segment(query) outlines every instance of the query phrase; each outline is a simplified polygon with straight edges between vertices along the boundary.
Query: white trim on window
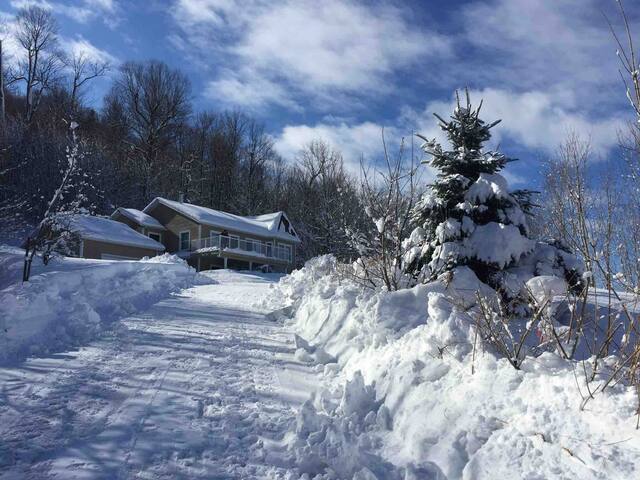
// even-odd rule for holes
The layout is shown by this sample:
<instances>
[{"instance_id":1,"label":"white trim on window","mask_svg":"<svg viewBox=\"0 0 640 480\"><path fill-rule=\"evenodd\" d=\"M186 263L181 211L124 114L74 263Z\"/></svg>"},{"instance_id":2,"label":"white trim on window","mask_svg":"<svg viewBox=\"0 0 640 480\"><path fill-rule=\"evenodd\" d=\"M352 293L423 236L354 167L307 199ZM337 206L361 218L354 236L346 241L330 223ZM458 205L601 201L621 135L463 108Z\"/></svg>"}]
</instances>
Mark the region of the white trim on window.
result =
<instances>
[{"instance_id":1,"label":"white trim on window","mask_svg":"<svg viewBox=\"0 0 640 480\"><path fill-rule=\"evenodd\" d=\"M178 236L179 238L179 251L188 251L190 250L191 242L191 232L192 231L189 230L185 231L180 231ZM186 233L187 235L188 233L187 248L185 249L183 248L183 244L182 235Z\"/></svg>"}]
</instances>

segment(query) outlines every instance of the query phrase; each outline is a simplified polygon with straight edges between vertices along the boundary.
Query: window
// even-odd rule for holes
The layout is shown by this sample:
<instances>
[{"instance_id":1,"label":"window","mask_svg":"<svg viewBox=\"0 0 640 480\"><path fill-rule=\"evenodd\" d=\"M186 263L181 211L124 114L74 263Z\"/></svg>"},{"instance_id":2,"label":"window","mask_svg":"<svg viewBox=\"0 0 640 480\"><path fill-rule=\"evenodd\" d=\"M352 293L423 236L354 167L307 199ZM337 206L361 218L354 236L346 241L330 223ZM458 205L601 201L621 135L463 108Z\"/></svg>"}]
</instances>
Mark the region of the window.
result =
<instances>
[{"instance_id":1,"label":"window","mask_svg":"<svg viewBox=\"0 0 640 480\"><path fill-rule=\"evenodd\" d=\"M158 233L151 233L151 231L148 235L148 237L156 241L161 243L161 235Z\"/></svg>"},{"instance_id":2,"label":"window","mask_svg":"<svg viewBox=\"0 0 640 480\"><path fill-rule=\"evenodd\" d=\"M273 246L272 242L268 242L267 244L266 242L266 256L268 257L272 257L273 255Z\"/></svg>"},{"instance_id":3,"label":"window","mask_svg":"<svg viewBox=\"0 0 640 480\"><path fill-rule=\"evenodd\" d=\"M180 251L186 251L190 250L190 231L183 231L185 232L180 232L179 236L180 244Z\"/></svg>"},{"instance_id":4,"label":"window","mask_svg":"<svg viewBox=\"0 0 640 480\"><path fill-rule=\"evenodd\" d=\"M239 247L239 237L236 235L230 235L229 238L229 247L232 249L238 249Z\"/></svg>"}]
</instances>

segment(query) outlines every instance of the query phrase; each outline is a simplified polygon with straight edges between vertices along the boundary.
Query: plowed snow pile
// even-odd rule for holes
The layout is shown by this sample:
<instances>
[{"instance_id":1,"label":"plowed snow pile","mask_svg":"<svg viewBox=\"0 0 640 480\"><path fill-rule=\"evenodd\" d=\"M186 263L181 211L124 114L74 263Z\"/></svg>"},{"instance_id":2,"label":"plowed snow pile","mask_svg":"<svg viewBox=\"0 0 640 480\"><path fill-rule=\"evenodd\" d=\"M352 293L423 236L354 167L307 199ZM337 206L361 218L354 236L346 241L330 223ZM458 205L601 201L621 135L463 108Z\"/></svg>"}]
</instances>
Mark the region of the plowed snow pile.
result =
<instances>
[{"instance_id":1,"label":"plowed snow pile","mask_svg":"<svg viewBox=\"0 0 640 480\"><path fill-rule=\"evenodd\" d=\"M465 311L473 302L476 290L487 289L468 268L457 268L450 283L438 282L392 293L368 291L336 275L333 257L319 257L281 281L277 288L284 312L292 312L290 321L298 335L298 357L314 363L323 374L324 384L302 408L288 440L290 453L295 457L299 472L313 478L398 479L402 478L439 479L621 479L640 478L640 433L636 428L637 394L619 383L593 396L581 411L584 398L588 395L582 363L569 362L550 352L525 360L521 370L514 369L508 361L481 347L474 350L473 328Z\"/></svg>"},{"instance_id":2,"label":"plowed snow pile","mask_svg":"<svg viewBox=\"0 0 640 480\"><path fill-rule=\"evenodd\" d=\"M17 250L3 249L0 253L0 265L3 269L0 282L4 289L0 290L0 364L15 362L29 355L49 353L84 344L116 319L146 308L172 293L198 282L208 282L179 258L167 254L147 260L135 261L120 261L90 260L66 258L56 259L47 268L37 259L29 282L21 283L22 254Z\"/></svg>"}]
</instances>

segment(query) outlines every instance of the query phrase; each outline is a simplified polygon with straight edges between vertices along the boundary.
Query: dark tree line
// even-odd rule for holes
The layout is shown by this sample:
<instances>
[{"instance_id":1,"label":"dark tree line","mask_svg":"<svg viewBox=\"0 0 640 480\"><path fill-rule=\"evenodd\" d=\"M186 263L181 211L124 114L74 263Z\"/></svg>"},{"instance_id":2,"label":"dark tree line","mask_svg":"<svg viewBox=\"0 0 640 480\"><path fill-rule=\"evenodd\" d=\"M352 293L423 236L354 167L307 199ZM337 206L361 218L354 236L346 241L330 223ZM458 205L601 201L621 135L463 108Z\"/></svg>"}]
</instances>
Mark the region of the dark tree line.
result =
<instances>
[{"instance_id":1,"label":"dark tree line","mask_svg":"<svg viewBox=\"0 0 640 480\"><path fill-rule=\"evenodd\" d=\"M4 103L0 115L0 229L4 240L18 238L39 222L62 179L70 145L70 125L77 123L76 133L82 153L78 170L81 180L67 189L65 201L91 213L106 215L119 205L142 209L154 196L163 196L243 215L251 215L280 210L287 212L303 239L302 258L332 252L346 259L354 255L343 233L365 224L357 184L344 170L341 154L322 141L311 142L295 159L282 159L274 149L273 141L259 121L240 111L194 111L190 81L184 73L159 61L125 62L115 70L105 62L93 61L81 54L70 57L59 50L56 19L47 11L34 6L17 13L19 58L4 59ZM113 81L100 109L86 103L84 96L95 84L94 80L110 71Z\"/></svg>"}]
</instances>

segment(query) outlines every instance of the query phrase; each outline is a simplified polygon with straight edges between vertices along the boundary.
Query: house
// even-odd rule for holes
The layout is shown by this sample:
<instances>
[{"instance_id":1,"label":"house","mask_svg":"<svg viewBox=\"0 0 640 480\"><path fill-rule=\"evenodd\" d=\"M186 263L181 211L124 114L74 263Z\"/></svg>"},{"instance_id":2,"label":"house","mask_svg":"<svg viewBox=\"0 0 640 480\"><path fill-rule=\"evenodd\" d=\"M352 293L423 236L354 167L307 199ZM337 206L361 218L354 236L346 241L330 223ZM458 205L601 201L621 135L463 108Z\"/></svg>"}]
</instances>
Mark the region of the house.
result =
<instances>
[{"instance_id":1,"label":"house","mask_svg":"<svg viewBox=\"0 0 640 480\"><path fill-rule=\"evenodd\" d=\"M295 263L296 247L301 241L284 211L257 216L241 216L187 203L157 197L141 212L128 209L114 212L113 218L133 226L138 232L145 231L148 236L160 231L160 239L168 252L176 254L184 258L193 266L199 270L219 268L246 269L250 270L265 269L284 272L291 271ZM165 230L153 230L153 223L148 217L156 220Z\"/></svg>"},{"instance_id":2,"label":"house","mask_svg":"<svg viewBox=\"0 0 640 480\"><path fill-rule=\"evenodd\" d=\"M263 269L279 272L290 272L295 264L296 246L300 243L300 239L284 211L256 216L241 216L183 202L157 197L142 210L121 207L116 209L109 219L84 215L73 216L71 230L76 232L81 239L78 255L85 258L120 259L139 259L145 256L154 256L165 251L179 255L198 270L224 268L254 270Z\"/></svg>"},{"instance_id":3,"label":"house","mask_svg":"<svg viewBox=\"0 0 640 480\"><path fill-rule=\"evenodd\" d=\"M137 260L146 256L152 257L162 253L165 249L163 244L131 228L122 222L111 220L106 218L87 215L75 215L69 219L67 227L70 231L76 234L79 240L77 255L84 258L100 259Z\"/></svg>"}]
</instances>

